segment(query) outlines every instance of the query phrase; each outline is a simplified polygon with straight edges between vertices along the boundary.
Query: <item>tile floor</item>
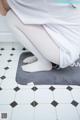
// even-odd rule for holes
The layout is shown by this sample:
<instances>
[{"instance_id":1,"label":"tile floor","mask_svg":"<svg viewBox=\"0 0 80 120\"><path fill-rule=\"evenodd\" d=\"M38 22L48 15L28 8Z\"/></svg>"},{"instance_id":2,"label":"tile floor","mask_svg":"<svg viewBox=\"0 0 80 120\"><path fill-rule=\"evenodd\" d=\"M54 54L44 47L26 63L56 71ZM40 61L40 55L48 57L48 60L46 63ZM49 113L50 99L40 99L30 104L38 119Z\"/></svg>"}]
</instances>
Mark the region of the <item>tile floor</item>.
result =
<instances>
[{"instance_id":1,"label":"tile floor","mask_svg":"<svg viewBox=\"0 0 80 120\"><path fill-rule=\"evenodd\" d=\"M33 86L35 85L31 83L26 86L20 85L16 83L15 79L16 73L19 57L22 52L26 51L28 50L23 49L23 46L18 43L0 43L0 120L80 120L80 87L78 86L70 86L54 85L52 86L44 85L39 86L41 85Z\"/></svg>"}]
</instances>

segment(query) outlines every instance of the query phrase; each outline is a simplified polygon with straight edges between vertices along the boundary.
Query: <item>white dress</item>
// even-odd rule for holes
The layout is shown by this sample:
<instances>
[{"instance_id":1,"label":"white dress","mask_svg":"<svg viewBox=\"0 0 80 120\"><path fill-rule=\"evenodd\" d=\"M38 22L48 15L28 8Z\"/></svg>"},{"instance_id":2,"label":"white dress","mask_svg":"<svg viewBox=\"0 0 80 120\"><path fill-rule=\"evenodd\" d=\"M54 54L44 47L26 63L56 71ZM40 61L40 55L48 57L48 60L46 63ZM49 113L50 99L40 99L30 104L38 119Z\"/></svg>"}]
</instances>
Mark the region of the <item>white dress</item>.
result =
<instances>
[{"instance_id":1,"label":"white dress","mask_svg":"<svg viewBox=\"0 0 80 120\"><path fill-rule=\"evenodd\" d=\"M56 0L8 0L8 3L9 5L19 18L23 23L24 24L43 24L43 26L45 29L49 34L55 42L60 49L60 67L63 68L68 66L75 62L79 57L80 51L80 4L75 5L78 7L74 8L71 6L72 5L66 2L66 4L62 3L57 3ZM78 1L80 0L76 0Z\"/></svg>"}]
</instances>

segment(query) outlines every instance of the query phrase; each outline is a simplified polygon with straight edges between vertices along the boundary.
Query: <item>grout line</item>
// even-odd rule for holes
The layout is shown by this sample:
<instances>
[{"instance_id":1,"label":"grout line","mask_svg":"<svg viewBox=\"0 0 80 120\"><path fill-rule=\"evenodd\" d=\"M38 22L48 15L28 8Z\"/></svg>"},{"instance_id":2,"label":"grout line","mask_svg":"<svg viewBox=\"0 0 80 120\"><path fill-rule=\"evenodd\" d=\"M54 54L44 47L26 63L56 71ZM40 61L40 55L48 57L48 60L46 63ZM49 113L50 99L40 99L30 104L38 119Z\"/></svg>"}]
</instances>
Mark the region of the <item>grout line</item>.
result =
<instances>
[{"instance_id":1,"label":"grout line","mask_svg":"<svg viewBox=\"0 0 80 120\"><path fill-rule=\"evenodd\" d=\"M58 118L57 109L55 107L56 119L56 120L60 120ZM54 90L53 92L53 98L55 101ZM61 104L61 103L60 102L60 104Z\"/></svg>"},{"instance_id":2,"label":"grout line","mask_svg":"<svg viewBox=\"0 0 80 120\"><path fill-rule=\"evenodd\" d=\"M11 115L11 119L9 120L12 120L14 109L15 108L12 108ZM15 93L13 102L14 100L15 102L16 95L16 91Z\"/></svg>"},{"instance_id":3,"label":"grout line","mask_svg":"<svg viewBox=\"0 0 80 120\"><path fill-rule=\"evenodd\" d=\"M79 120L80 118L80 113L78 113L78 111L76 107L75 108L78 115ZM73 99L74 100L75 100L73 96L72 92L70 92ZM80 104L79 101L78 103Z\"/></svg>"},{"instance_id":4,"label":"grout line","mask_svg":"<svg viewBox=\"0 0 80 120\"><path fill-rule=\"evenodd\" d=\"M35 109L34 107L33 119L34 120L35 120ZM35 99L35 92L37 91L34 91L34 101ZM34 83L33 87L36 87ZM38 102L38 104L39 104L39 103Z\"/></svg>"}]
</instances>

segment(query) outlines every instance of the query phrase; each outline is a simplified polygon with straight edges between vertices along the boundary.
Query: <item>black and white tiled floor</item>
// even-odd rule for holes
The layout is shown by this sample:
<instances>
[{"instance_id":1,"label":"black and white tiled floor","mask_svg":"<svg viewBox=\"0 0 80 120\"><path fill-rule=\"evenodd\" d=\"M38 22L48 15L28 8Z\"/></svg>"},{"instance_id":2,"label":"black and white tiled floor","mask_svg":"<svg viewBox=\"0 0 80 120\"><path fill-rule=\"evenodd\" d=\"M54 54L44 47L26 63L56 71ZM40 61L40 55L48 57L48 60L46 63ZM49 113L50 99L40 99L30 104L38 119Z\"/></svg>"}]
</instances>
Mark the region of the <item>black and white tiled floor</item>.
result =
<instances>
[{"instance_id":1,"label":"black and white tiled floor","mask_svg":"<svg viewBox=\"0 0 80 120\"><path fill-rule=\"evenodd\" d=\"M80 120L80 87L78 86L69 86L55 85L51 86L45 85L40 86L40 85L35 86L33 85L35 84L31 83L26 86L18 85L15 80L16 71L20 54L26 50L18 43L0 43L0 120Z\"/></svg>"}]
</instances>

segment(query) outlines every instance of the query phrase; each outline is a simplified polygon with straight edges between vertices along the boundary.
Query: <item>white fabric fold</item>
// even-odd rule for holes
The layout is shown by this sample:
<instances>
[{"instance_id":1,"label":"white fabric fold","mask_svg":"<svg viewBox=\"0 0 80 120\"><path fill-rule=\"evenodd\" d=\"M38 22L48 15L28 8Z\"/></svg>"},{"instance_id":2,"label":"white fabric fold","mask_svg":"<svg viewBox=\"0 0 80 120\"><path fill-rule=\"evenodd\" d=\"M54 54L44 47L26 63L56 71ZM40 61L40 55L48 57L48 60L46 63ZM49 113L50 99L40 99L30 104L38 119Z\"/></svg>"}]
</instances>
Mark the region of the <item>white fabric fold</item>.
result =
<instances>
[{"instance_id":1,"label":"white fabric fold","mask_svg":"<svg viewBox=\"0 0 80 120\"><path fill-rule=\"evenodd\" d=\"M56 3L55 0L33 0L35 1L31 0L8 0L9 5L15 13L20 19L24 24L45 24L50 23L55 24L59 24L74 25L72 24L76 25L80 25L80 22L74 22L66 20L69 18L70 20L71 16L78 16L76 15L80 14L80 10L79 7L75 9L69 5L73 2L65 2L68 4L63 3L65 4L61 3ZM73 0L69 0L71 1Z\"/></svg>"}]
</instances>

